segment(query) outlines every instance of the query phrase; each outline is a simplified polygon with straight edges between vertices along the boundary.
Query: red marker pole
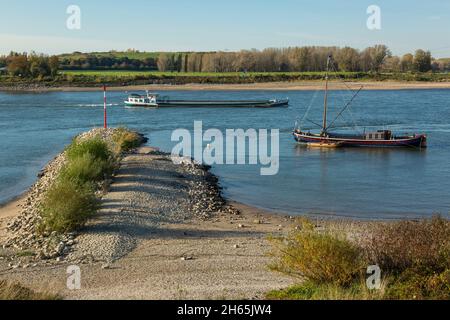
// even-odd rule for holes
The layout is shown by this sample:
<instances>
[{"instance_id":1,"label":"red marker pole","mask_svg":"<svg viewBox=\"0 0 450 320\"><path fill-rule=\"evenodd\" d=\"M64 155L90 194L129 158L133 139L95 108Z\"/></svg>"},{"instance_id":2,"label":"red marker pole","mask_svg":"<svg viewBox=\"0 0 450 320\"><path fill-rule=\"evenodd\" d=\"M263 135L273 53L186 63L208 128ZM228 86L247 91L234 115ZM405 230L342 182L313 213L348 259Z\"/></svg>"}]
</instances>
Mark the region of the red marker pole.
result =
<instances>
[{"instance_id":1,"label":"red marker pole","mask_svg":"<svg viewBox=\"0 0 450 320\"><path fill-rule=\"evenodd\" d=\"M103 88L104 90L104 129L107 129L108 125L107 127L107 107L106 92L106 88L105 84Z\"/></svg>"}]
</instances>

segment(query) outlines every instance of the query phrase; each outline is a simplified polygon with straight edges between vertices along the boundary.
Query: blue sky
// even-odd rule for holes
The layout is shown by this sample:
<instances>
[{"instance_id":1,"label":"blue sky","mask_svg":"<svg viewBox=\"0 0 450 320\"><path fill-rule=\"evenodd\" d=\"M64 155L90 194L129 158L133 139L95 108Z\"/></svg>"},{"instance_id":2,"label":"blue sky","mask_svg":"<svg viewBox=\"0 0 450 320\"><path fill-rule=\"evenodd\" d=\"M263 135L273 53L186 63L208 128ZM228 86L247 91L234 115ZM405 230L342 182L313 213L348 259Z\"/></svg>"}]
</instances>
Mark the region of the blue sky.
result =
<instances>
[{"instance_id":1,"label":"blue sky","mask_svg":"<svg viewBox=\"0 0 450 320\"><path fill-rule=\"evenodd\" d=\"M126 1L102 0L40 0L18 0L12 1L0 0L0 53L33 50L49 54L76 51L104 51L134 48L144 51L198 51L247 49L256 48L313 45L334 45L361 48L380 43L388 45L395 54L403 54L419 48L430 49L435 57L450 57L450 0L270 0L187 0L130 0ZM377 5L381 8L382 30L368 31L366 23L368 17L366 10L369 5ZM70 30L66 29L67 7L73 3L81 8L81 30Z\"/></svg>"}]
</instances>

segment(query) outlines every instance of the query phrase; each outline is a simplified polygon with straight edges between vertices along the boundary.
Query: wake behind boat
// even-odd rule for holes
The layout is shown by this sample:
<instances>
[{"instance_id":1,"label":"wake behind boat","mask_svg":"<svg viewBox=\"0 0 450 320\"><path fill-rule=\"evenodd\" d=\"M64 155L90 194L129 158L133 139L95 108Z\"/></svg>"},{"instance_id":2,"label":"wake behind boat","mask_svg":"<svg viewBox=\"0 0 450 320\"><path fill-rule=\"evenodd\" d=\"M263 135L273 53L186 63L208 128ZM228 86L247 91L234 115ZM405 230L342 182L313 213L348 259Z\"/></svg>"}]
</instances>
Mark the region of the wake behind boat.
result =
<instances>
[{"instance_id":1,"label":"wake behind boat","mask_svg":"<svg viewBox=\"0 0 450 320\"><path fill-rule=\"evenodd\" d=\"M395 135L391 130L378 130L369 132L365 132L357 134L348 134L336 133L331 131L335 123L349 107L353 101L362 89L362 86L357 92L353 92L352 98L348 101L332 122L328 123L328 86L330 69L333 65L332 57L330 56L327 63L327 73L325 79L326 82L325 87L324 110L323 114L322 125L310 120L306 119L312 123L321 127L320 133L312 133L308 130L303 130L296 125L293 134L296 141L311 147L328 148L351 147L408 147L427 148L427 136L423 134L401 135Z\"/></svg>"},{"instance_id":2,"label":"wake behind boat","mask_svg":"<svg viewBox=\"0 0 450 320\"><path fill-rule=\"evenodd\" d=\"M129 95L128 100L124 102L127 106L140 107L151 107L155 108L162 107L207 107L205 108L214 107L228 107L251 108L268 108L288 106L289 104L289 99L285 99L279 100L275 99L269 100L181 100L171 99L166 96L162 97L158 94L150 93L147 92L146 95L133 94Z\"/></svg>"}]
</instances>

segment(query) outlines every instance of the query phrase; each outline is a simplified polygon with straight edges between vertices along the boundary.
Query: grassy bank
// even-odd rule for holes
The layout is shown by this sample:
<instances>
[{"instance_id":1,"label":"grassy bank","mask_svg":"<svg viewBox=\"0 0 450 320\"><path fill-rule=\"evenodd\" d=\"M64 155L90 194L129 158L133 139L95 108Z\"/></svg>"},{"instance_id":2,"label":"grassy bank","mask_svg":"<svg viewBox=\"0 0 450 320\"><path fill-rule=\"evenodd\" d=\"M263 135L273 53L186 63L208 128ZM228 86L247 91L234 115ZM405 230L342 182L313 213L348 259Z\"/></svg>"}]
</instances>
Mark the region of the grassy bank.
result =
<instances>
[{"instance_id":1,"label":"grassy bank","mask_svg":"<svg viewBox=\"0 0 450 320\"><path fill-rule=\"evenodd\" d=\"M100 86L104 84L111 86L144 85L153 84L178 85L195 84L247 84L260 83L283 82L315 81L322 80L325 74L322 72L287 72L247 73L192 73L137 71L62 71L59 75L53 78L47 77L37 79L23 78L7 76L0 76L0 86L6 87L23 86L40 86L53 87L66 86L83 87ZM409 82L413 81L430 82L443 82L450 81L450 74L446 73L375 73L353 72L339 72L336 77L348 81L396 81Z\"/></svg>"},{"instance_id":2,"label":"grassy bank","mask_svg":"<svg viewBox=\"0 0 450 320\"><path fill-rule=\"evenodd\" d=\"M274 246L273 254L277 257L277 262L270 267L274 270L298 278L298 284L285 290L268 292L267 298L272 299L306 300L351 299L392 299L397 300L450 299L450 221L437 217L431 219L417 222L409 221L377 224L366 234L357 236L335 231L319 229L308 221L301 221L294 232L286 237L272 239ZM381 270L381 278L375 289L369 289L367 282L369 278L368 267L377 265Z\"/></svg>"},{"instance_id":3,"label":"grassy bank","mask_svg":"<svg viewBox=\"0 0 450 320\"><path fill-rule=\"evenodd\" d=\"M122 153L138 146L142 143L142 137L136 133L123 128L115 129L110 140L104 139L100 136L94 136L87 139L76 139L65 149L66 162L53 184L46 193L40 209L42 219L38 229L42 233L64 233L73 231L81 227L98 210L98 193L106 189L109 179L117 166Z\"/></svg>"}]
</instances>

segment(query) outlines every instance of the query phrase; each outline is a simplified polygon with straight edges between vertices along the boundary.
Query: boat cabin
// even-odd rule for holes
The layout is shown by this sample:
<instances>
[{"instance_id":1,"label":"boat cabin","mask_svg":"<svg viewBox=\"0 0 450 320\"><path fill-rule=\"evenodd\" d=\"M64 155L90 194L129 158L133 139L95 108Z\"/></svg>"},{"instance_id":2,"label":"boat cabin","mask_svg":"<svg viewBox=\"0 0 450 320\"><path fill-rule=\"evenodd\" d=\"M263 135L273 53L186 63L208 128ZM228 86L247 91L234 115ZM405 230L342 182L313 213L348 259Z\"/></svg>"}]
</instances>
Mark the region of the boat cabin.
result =
<instances>
[{"instance_id":1,"label":"boat cabin","mask_svg":"<svg viewBox=\"0 0 450 320\"><path fill-rule=\"evenodd\" d=\"M156 103L156 102L158 95L156 94L151 94L147 93L147 95L134 94L130 94L128 98L128 102L130 103L139 104L143 104Z\"/></svg>"},{"instance_id":2,"label":"boat cabin","mask_svg":"<svg viewBox=\"0 0 450 320\"><path fill-rule=\"evenodd\" d=\"M368 140L390 140L392 137L392 132L389 130L379 130L375 132L370 132L365 134L365 139Z\"/></svg>"},{"instance_id":3,"label":"boat cabin","mask_svg":"<svg viewBox=\"0 0 450 320\"><path fill-rule=\"evenodd\" d=\"M141 95L135 94L131 94L128 98L129 103L130 102L139 103L145 103L146 97Z\"/></svg>"}]
</instances>

